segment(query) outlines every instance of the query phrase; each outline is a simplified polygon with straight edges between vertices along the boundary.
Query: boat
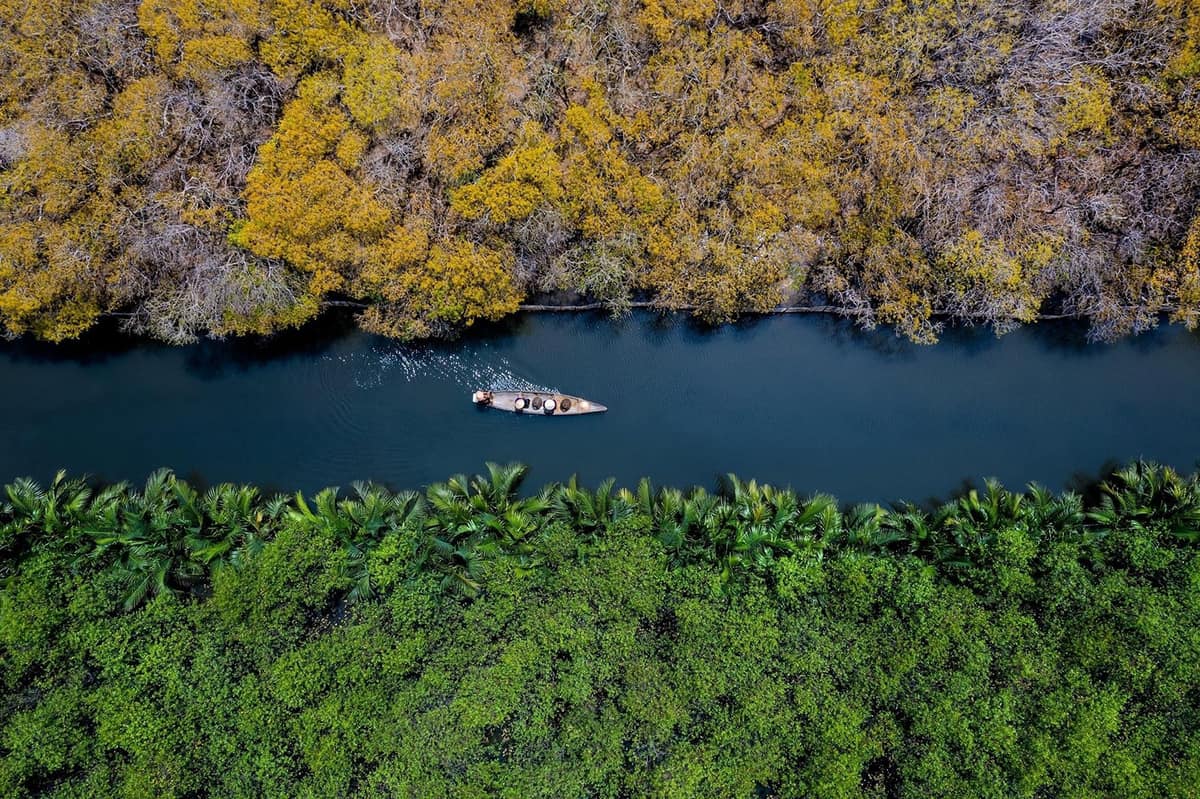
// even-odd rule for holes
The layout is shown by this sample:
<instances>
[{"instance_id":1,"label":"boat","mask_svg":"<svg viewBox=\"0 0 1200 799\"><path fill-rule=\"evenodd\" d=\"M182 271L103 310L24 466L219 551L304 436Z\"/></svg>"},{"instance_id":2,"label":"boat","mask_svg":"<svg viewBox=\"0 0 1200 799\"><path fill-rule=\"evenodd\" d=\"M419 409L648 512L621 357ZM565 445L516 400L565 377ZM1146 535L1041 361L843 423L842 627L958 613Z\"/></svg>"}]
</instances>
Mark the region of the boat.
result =
<instances>
[{"instance_id":1,"label":"boat","mask_svg":"<svg viewBox=\"0 0 1200 799\"><path fill-rule=\"evenodd\" d=\"M606 412L608 407L580 397L552 392L524 391L498 391L478 390L472 393L472 400L476 405L521 414L555 416L578 415Z\"/></svg>"}]
</instances>

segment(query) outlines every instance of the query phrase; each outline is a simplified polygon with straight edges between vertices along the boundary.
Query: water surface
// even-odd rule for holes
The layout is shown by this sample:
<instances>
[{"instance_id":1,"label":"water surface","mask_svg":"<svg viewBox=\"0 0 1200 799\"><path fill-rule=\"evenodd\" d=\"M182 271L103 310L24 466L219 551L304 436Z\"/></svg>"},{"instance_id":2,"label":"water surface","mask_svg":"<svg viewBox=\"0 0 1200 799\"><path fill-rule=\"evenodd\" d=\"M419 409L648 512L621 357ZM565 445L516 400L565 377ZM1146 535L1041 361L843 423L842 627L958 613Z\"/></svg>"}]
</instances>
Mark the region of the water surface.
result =
<instances>
[{"instance_id":1,"label":"water surface","mask_svg":"<svg viewBox=\"0 0 1200 799\"><path fill-rule=\"evenodd\" d=\"M1042 324L997 339L987 330L951 330L936 347L913 346L882 330L868 334L826 317L774 316L708 331L686 321L641 313L616 323L600 315L530 314L449 345L410 347L356 331L337 319L266 341L210 342L179 348L102 335L60 347L24 342L0 343L0 481L24 474L46 481L58 467L108 480L140 480L160 465L202 482L247 481L273 488L310 490L369 478L397 487L416 487L461 471L478 471L486 460L526 462L536 485L577 474L590 485L612 475L628 486L646 474L660 484L711 486L726 472L854 501L941 498L991 475L1015 487L1034 480L1057 489L1083 484L1115 463L1143 457L1191 471L1200 456L1200 337L1175 326L1114 344L1088 344L1078 324ZM606 403L610 413L588 417L548 419L477 410L469 401L470 389L513 385L552 387Z\"/></svg>"}]
</instances>

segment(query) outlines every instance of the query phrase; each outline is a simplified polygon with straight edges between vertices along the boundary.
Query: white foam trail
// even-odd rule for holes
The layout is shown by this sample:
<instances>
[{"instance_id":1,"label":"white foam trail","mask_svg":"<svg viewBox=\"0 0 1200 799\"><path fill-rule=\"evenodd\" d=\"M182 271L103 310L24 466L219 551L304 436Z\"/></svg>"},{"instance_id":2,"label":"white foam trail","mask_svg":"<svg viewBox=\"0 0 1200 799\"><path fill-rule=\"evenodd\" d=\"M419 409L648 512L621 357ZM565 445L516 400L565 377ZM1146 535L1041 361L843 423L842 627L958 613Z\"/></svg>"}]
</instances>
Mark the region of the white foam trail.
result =
<instances>
[{"instance_id":1,"label":"white foam trail","mask_svg":"<svg viewBox=\"0 0 1200 799\"><path fill-rule=\"evenodd\" d=\"M480 351L456 352L452 353L421 349L402 345L373 347L369 352L325 356L325 360L347 364L352 367L354 383L358 388L367 389L380 387L386 378L390 380L399 379L409 383L433 380L449 380L466 389L515 390L556 392L557 388L544 385L516 373L507 358Z\"/></svg>"}]
</instances>

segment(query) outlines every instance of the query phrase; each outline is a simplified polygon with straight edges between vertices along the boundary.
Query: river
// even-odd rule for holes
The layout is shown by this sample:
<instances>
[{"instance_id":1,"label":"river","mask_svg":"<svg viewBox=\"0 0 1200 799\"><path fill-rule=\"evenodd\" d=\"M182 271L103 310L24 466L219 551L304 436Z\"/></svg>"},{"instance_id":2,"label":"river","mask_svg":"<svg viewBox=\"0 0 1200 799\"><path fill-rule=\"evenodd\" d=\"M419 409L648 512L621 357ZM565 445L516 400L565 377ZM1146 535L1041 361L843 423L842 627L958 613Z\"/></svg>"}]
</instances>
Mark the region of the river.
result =
<instances>
[{"instance_id":1,"label":"river","mask_svg":"<svg viewBox=\"0 0 1200 799\"><path fill-rule=\"evenodd\" d=\"M863 332L833 317L767 316L712 330L683 319L637 313L618 322L594 314L531 314L478 330L453 344L408 346L362 333L338 317L269 340L211 341L175 348L107 333L57 347L28 341L0 342L0 481L27 474L45 482L59 467L105 480L142 480L151 469L165 465L198 482L252 482L271 490L311 490L367 478L395 487L417 487L459 472L479 471L487 459L530 464L532 486L578 474L590 486L611 475L626 486L647 475L660 485L712 485L727 471L809 492L831 492L845 501L932 500L994 475L1012 488L1034 480L1056 489L1085 485L1112 464L1142 457L1191 471L1200 457L1200 336L1173 325L1113 344L1088 344L1078 323L1044 323L998 338L986 329L950 329L936 346L911 345L886 330ZM472 407L471 388L546 386L606 403L608 414L571 418L521 417Z\"/></svg>"}]
</instances>

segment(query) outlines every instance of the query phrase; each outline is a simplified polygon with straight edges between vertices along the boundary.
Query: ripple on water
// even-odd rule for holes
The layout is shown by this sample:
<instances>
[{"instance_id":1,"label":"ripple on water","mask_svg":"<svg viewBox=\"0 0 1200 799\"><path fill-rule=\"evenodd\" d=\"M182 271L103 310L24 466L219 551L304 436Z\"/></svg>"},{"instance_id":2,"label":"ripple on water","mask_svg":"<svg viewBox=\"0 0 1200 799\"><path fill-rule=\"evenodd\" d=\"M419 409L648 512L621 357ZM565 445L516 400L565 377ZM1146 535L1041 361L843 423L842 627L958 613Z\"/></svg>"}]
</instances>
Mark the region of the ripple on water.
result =
<instances>
[{"instance_id":1,"label":"ripple on water","mask_svg":"<svg viewBox=\"0 0 1200 799\"><path fill-rule=\"evenodd\" d=\"M382 386L386 381L399 380L410 383L437 380L450 382L466 389L515 390L556 392L557 388L538 383L515 372L508 359L490 352L485 348L455 352L442 352L402 345L372 347L368 352L324 356L326 360L337 361L350 367L353 384L359 389L372 389Z\"/></svg>"},{"instance_id":2,"label":"ripple on water","mask_svg":"<svg viewBox=\"0 0 1200 799\"><path fill-rule=\"evenodd\" d=\"M354 392L347 388L357 370L354 362L358 356L351 354L325 355L315 378L321 394L326 426L337 433L341 440L351 440L367 431L368 424L359 411Z\"/></svg>"}]
</instances>

